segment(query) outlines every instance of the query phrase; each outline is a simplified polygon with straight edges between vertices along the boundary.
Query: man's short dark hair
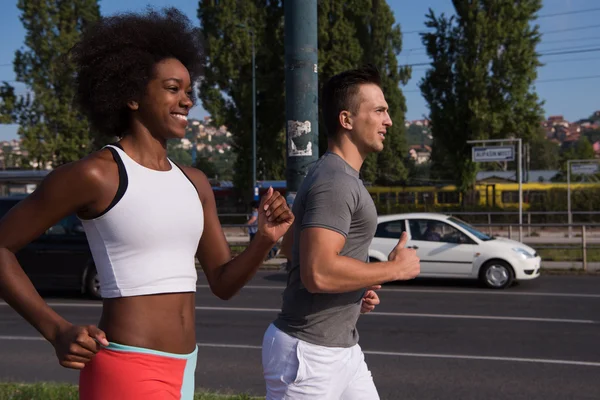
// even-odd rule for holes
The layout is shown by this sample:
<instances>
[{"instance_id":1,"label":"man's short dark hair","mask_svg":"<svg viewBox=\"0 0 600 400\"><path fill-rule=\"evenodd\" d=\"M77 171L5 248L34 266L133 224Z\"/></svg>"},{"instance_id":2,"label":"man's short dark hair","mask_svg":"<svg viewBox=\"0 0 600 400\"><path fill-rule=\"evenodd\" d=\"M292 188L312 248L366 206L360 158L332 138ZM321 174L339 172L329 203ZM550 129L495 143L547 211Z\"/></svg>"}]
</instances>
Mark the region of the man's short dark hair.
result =
<instances>
[{"instance_id":1,"label":"man's short dark hair","mask_svg":"<svg viewBox=\"0 0 600 400\"><path fill-rule=\"evenodd\" d=\"M377 68L370 64L356 69L345 71L330 78L323 87L322 92L322 113L328 137L335 137L339 127L339 113L345 110L356 113L360 104L357 98L360 85L369 84L374 84L381 87L381 81L380 74Z\"/></svg>"}]
</instances>

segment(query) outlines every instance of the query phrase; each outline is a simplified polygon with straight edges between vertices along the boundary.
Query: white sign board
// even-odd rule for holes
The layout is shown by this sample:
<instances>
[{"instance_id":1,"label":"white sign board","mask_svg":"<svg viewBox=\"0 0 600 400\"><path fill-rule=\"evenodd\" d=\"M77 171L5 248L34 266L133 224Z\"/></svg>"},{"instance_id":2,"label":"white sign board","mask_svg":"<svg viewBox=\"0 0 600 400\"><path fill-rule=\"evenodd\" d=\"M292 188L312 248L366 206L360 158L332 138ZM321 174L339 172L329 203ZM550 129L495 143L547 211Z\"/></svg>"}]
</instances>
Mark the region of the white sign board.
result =
<instances>
[{"instance_id":1,"label":"white sign board","mask_svg":"<svg viewBox=\"0 0 600 400\"><path fill-rule=\"evenodd\" d=\"M588 164L572 164L571 167L571 173L575 175L593 175L599 172L599 165L596 163L590 163Z\"/></svg>"},{"instance_id":2,"label":"white sign board","mask_svg":"<svg viewBox=\"0 0 600 400\"><path fill-rule=\"evenodd\" d=\"M484 162L507 161L513 161L515 158L514 150L514 146L491 146L487 147L472 147L472 160L475 162Z\"/></svg>"}]
</instances>

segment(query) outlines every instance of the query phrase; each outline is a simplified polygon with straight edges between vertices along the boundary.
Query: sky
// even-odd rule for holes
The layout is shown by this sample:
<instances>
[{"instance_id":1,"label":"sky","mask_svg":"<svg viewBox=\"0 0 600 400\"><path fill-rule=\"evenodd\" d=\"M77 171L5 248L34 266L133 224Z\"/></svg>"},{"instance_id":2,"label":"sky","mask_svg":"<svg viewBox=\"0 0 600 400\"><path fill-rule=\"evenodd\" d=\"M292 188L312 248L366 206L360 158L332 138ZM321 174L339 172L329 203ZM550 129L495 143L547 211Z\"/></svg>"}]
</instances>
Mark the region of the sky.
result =
<instances>
[{"instance_id":1,"label":"sky","mask_svg":"<svg viewBox=\"0 0 600 400\"><path fill-rule=\"evenodd\" d=\"M544 112L546 117L550 115L563 115L567 120L572 121L587 117L600 108L600 75L598 71L600 64L600 3L596 0L543 0L543 6L539 13L540 18L536 21L543 36L537 52L544 53L571 53L541 56L541 61L546 64L538 69L538 79L535 86L539 96L544 102ZM399 57L400 64L411 64L427 62L427 57L418 32L425 30L425 16L430 8L437 14L451 15L454 11L451 0L387 0L403 33L403 49ZM3 8L0 19L0 82L7 81L14 85L18 94L24 93L26 89L24 85L14 82L15 76L12 65L15 51L23 46L25 32L19 19L20 13L16 5L18 0L2 0ZM177 7L198 25L197 11L198 0L99 0L102 15L126 11L141 11L149 5L158 8L168 6ZM421 119L428 114L428 108L418 89L418 83L423 78L426 68L422 66L413 68L412 78L404 88L407 105L407 120ZM17 125L0 125L0 141L17 138ZM200 118L208 115L199 103L191 112L191 117Z\"/></svg>"}]
</instances>

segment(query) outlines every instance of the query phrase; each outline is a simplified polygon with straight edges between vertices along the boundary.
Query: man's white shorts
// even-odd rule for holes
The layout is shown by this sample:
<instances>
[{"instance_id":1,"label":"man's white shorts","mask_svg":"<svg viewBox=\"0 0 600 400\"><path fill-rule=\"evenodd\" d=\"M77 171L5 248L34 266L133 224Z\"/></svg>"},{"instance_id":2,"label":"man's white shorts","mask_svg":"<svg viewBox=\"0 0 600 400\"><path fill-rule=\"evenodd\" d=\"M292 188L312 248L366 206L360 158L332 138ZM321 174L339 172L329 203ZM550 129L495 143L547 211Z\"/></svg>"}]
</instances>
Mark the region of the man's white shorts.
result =
<instances>
[{"instance_id":1,"label":"man's white shorts","mask_svg":"<svg viewBox=\"0 0 600 400\"><path fill-rule=\"evenodd\" d=\"M262 348L262 363L267 392L266 400L296 399L327 400L378 400L379 397L370 372L365 362L363 352L358 344L350 348L326 347L309 343L290 336L281 331L271 324L265 332Z\"/></svg>"}]
</instances>

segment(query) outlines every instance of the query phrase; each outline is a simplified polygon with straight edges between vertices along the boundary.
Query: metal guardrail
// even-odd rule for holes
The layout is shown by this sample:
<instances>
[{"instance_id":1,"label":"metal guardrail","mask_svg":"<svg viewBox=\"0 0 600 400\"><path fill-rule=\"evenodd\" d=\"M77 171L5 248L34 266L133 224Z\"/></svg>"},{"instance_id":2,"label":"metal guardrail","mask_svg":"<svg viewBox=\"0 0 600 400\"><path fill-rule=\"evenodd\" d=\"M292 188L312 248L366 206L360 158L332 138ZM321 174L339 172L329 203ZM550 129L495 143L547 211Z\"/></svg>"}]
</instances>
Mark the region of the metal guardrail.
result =
<instances>
[{"instance_id":1,"label":"metal guardrail","mask_svg":"<svg viewBox=\"0 0 600 400\"><path fill-rule=\"evenodd\" d=\"M512 215L517 216L520 214L516 211L449 211L447 212L443 211L439 212L444 214L463 215ZM536 215L568 215L568 211L524 211L523 214ZM221 213L217 215L220 217L248 217L251 213ZM573 211L572 214L575 215L600 215L600 211Z\"/></svg>"},{"instance_id":2,"label":"metal guardrail","mask_svg":"<svg viewBox=\"0 0 600 400\"><path fill-rule=\"evenodd\" d=\"M600 231L600 223L578 223L574 224L560 223L532 223L522 225L522 229L527 233L520 241L528 242L527 238L534 238L541 241L532 246L538 249L548 249L581 250L582 255L581 260L572 260L575 262L582 262L582 267L583 271L588 271L588 250L593 249L600 249L600 234L597 241L599 246L590 246L588 233L593 229ZM498 233L498 228L507 228L507 235L509 239L518 239L519 231L519 223L508 223L493 223L485 224L477 223L469 224L486 232L491 236L504 236L499 234L495 235L494 232ZM564 239L573 239L571 228L576 231L575 238L580 238L577 242L570 245L562 245L556 243L556 238L548 237L547 241L542 241L543 237L534 235L536 228L541 231L544 228L551 228L566 229ZM222 228L237 228L244 229L249 226L245 224L222 224ZM236 246L244 246L247 244L243 241L235 242L230 243ZM455 215L458 213L447 213Z\"/></svg>"},{"instance_id":3,"label":"metal guardrail","mask_svg":"<svg viewBox=\"0 0 600 400\"><path fill-rule=\"evenodd\" d=\"M523 224L522 228L527 229L529 238L534 237L542 237L540 236L532 236L531 228L567 228L566 239L572 239L572 228L576 228L580 233L575 236L581 239L578 244L574 244L578 247L555 244L547 245L544 243L537 243L533 246L537 249L565 249L573 250L580 249L582 253L582 267L583 271L588 271L588 250L593 249L600 249L600 247L590 247L588 241L588 234L592 228L600 228L600 223L563 224L541 223L539 224ZM470 224L475 227L487 228L489 236L494 236L493 227L508 227L508 238L513 239L513 227L519 227L519 224L501 223L495 223L493 224ZM546 243L553 243L551 236ZM524 243L526 240L521 239Z\"/></svg>"}]
</instances>

